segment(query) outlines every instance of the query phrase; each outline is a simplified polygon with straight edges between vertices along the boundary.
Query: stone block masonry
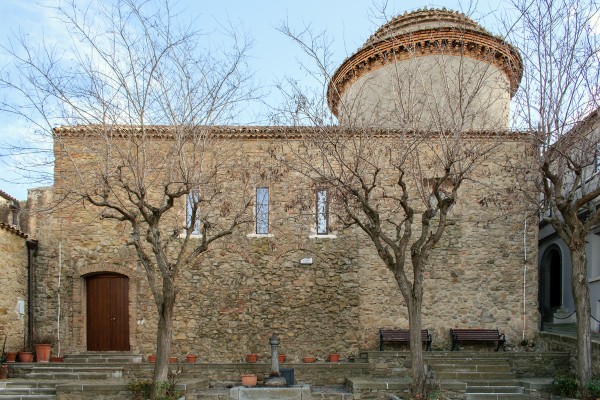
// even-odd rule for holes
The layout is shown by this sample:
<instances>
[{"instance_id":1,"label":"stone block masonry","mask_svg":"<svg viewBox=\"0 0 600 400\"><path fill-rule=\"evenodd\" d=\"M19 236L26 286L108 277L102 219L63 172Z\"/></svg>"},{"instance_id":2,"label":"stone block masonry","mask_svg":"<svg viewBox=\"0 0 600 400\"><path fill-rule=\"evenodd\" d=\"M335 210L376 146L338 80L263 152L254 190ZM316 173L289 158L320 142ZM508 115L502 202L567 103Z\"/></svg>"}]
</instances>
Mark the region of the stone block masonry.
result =
<instances>
[{"instance_id":1,"label":"stone block masonry","mask_svg":"<svg viewBox=\"0 0 600 400\"><path fill-rule=\"evenodd\" d=\"M254 231L252 223L241 227L232 235L213 244L208 252L180 271L174 322L173 355L197 354L202 362L240 362L247 353L256 351L263 360L269 356L268 339L275 332L281 337L281 350L293 363L308 355L324 359L334 350L346 357L363 349L377 349L379 327L408 328L406 309L391 272L385 268L366 236L356 228L343 229L332 214L330 224L332 235L315 236L315 184L288 166L274 161L289 158L294 146L304 146L301 140L284 140L281 128L241 128L232 133L223 128L215 128L215 132L224 142L222 154L252 167L255 171L245 179L252 187L270 187L269 236L251 235ZM477 171L473 182L466 183L459 201L451 211L452 225L448 227L439 246L431 255L426 273L423 325L434 333L433 346L438 349L450 348L449 328L458 327L498 328L514 341L524 331L531 337L537 326L537 268L528 268L525 282L526 312L523 316L523 198L512 189L519 183L501 165L506 157L525 160L526 147L518 135L508 136L495 148L495 152ZM38 209L54 209L47 213L31 213L31 224L40 243L36 266L36 326L54 335L57 311L58 245L62 246L63 274L61 328L63 353L86 351L86 277L102 272L118 273L128 278L129 341L132 351L146 355L154 353L157 321L156 309L144 272L127 240L130 230L129 225L102 219L100 210L81 200L65 201L64 197L79 181L71 162L79 160L80 173L93 173L86 168L91 138L73 133L64 135L61 142L69 151L69 158L57 148L55 159L55 186L45 195L38 194ZM247 194L239 180L233 179L229 190L232 204ZM530 223L526 238L530 260L535 260L535 225ZM505 197L503 203L494 205L484 200L492 195L491 189ZM185 203L177 203L174 220L185 218ZM300 137L301 130L289 127L291 133ZM157 137L157 143L168 144L168 138ZM305 258L312 258L312 263L301 263Z\"/></svg>"},{"instance_id":2,"label":"stone block masonry","mask_svg":"<svg viewBox=\"0 0 600 400\"><path fill-rule=\"evenodd\" d=\"M28 261L26 242L28 236L17 229L0 222L0 347L6 337L6 351L20 351L25 345L25 341L27 325L27 281Z\"/></svg>"}]
</instances>

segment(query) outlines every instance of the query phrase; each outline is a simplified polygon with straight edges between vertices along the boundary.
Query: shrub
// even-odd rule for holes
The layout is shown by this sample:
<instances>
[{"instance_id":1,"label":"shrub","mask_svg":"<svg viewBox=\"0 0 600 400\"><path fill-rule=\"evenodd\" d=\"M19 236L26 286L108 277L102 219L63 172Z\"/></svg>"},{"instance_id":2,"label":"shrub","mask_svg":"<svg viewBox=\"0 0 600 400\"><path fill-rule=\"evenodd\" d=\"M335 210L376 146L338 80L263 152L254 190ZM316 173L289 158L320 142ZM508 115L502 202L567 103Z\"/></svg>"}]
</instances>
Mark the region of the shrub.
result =
<instances>
[{"instance_id":1,"label":"shrub","mask_svg":"<svg viewBox=\"0 0 600 400\"><path fill-rule=\"evenodd\" d=\"M588 393L591 397L592 398L596 398L594 399L600 398L600 377L595 377L597 378L594 378L587 384L585 388Z\"/></svg>"},{"instance_id":2,"label":"shrub","mask_svg":"<svg viewBox=\"0 0 600 400\"><path fill-rule=\"evenodd\" d=\"M129 382L128 387L130 391L132 391L135 400L147 400L150 396L152 385L152 381L150 380L138 379L134 379Z\"/></svg>"},{"instance_id":3,"label":"shrub","mask_svg":"<svg viewBox=\"0 0 600 400\"><path fill-rule=\"evenodd\" d=\"M552 389L553 393L562 397L566 397L573 398L578 397L577 386L577 380L575 376L571 373L560 373L553 379L552 384Z\"/></svg>"}]
</instances>

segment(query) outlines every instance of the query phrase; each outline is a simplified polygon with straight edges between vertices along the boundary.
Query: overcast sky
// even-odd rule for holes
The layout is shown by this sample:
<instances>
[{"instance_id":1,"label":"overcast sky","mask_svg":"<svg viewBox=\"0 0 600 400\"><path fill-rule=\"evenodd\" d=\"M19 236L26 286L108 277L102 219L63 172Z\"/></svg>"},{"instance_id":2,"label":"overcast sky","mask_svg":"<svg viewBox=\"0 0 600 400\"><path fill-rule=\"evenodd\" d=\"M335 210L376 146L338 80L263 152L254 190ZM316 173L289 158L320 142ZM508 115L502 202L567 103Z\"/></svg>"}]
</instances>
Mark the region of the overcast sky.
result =
<instances>
[{"instance_id":1,"label":"overcast sky","mask_svg":"<svg viewBox=\"0 0 600 400\"><path fill-rule=\"evenodd\" d=\"M296 61L301 55L299 48L275 28L287 19L291 26L300 29L309 24L317 31L326 30L332 39L336 65L340 64L346 57L354 53L385 20L371 1L313 0L286 1L282 0L189 0L176 2L176 7L185 11L185 18L196 17L201 30L208 33L221 29L218 25L231 23L249 33L254 41L250 63L257 84L263 87L265 95L269 97L273 84L287 76L305 80L305 75ZM0 27L0 44L6 45L10 36L17 32L23 32L31 43L60 43L65 40L64 26L57 21L52 6L57 5L57 0L0 0L0 13L2 20ZM21 200L26 199L28 188L40 186L40 182L10 182L18 179L10 167L12 160L3 156L0 160L0 189ZM0 132L0 141L7 143L25 143L39 139L31 136L31 130L26 123L9 116L0 114L0 122L3 128ZM465 10L465 1L462 6L458 1L441 2L403 1L389 1L387 9L388 17L425 7L444 7L455 10ZM469 15L494 33L494 16L504 11L486 1L481 1L471 6L474 11ZM265 119L261 115L262 110L249 110L238 124L265 124ZM0 66L10 65L10 58L0 49ZM80 0L83 4L89 0Z\"/></svg>"}]
</instances>

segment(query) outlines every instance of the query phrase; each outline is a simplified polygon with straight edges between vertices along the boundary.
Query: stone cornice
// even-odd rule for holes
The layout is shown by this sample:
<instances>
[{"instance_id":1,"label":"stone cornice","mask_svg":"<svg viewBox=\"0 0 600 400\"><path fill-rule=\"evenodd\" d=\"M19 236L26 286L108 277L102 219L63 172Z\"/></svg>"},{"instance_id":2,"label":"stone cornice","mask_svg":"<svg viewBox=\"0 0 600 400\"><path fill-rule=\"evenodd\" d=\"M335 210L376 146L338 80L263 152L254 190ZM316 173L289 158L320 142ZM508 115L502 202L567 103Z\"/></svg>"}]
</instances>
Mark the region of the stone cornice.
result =
<instances>
[{"instance_id":1,"label":"stone cornice","mask_svg":"<svg viewBox=\"0 0 600 400\"><path fill-rule=\"evenodd\" d=\"M335 126L324 127L304 126L295 127L291 126L209 126L179 127L163 125L148 126L143 129L139 127L128 126L77 125L53 128L56 138L98 138L108 136L118 139L132 136L141 137L144 133L147 138L153 140L172 139L177 132L187 131L194 131L201 135L217 139L238 140L308 140L319 135L347 137L353 137L366 136L374 138L417 138L436 137L440 135L449 136L453 134L449 132L442 133L435 131L410 131L398 129L350 128ZM530 132L504 130L500 131L478 131L460 132L461 136L469 139L484 138L500 138L504 140L514 140L521 141L526 140Z\"/></svg>"},{"instance_id":2,"label":"stone cornice","mask_svg":"<svg viewBox=\"0 0 600 400\"><path fill-rule=\"evenodd\" d=\"M494 65L504 72L510 83L511 98L516 92L523 73L523 62L516 49L501 39L481 30L461 29L453 27L438 28L413 31L366 45L342 64L332 76L328 89L328 104L334 114L338 115L337 107L341 96L350 85L367 73L392 63L428 55L447 55L467 57Z\"/></svg>"}]
</instances>

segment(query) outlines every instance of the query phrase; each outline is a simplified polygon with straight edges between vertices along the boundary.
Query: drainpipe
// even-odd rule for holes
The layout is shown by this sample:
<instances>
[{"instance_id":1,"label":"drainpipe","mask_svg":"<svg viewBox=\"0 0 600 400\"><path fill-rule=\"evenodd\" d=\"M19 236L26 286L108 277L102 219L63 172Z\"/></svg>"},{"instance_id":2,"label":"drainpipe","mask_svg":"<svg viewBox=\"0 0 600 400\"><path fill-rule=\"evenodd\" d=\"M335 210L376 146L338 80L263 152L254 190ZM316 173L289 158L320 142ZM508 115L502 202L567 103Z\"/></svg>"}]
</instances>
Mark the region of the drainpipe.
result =
<instances>
[{"instance_id":1,"label":"drainpipe","mask_svg":"<svg viewBox=\"0 0 600 400\"><path fill-rule=\"evenodd\" d=\"M27 260L28 264L28 302L28 331L27 336L24 340L24 347L29 348L32 344L33 337L34 333L33 318L33 308L34 286L34 273L33 269L34 267L33 262L34 254L38 247L38 240L27 240L26 244L28 252Z\"/></svg>"},{"instance_id":2,"label":"drainpipe","mask_svg":"<svg viewBox=\"0 0 600 400\"><path fill-rule=\"evenodd\" d=\"M523 323L522 340L526 339L525 338L526 324L526 285L527 263L527 243L526 239L527 231L527 213L525 213L524 228L523 240L524 252L524 259L523 282Z\"/></svg>"}]
</instances>

